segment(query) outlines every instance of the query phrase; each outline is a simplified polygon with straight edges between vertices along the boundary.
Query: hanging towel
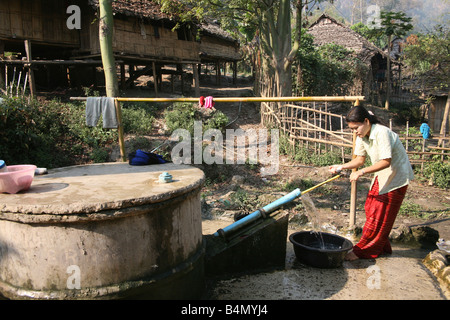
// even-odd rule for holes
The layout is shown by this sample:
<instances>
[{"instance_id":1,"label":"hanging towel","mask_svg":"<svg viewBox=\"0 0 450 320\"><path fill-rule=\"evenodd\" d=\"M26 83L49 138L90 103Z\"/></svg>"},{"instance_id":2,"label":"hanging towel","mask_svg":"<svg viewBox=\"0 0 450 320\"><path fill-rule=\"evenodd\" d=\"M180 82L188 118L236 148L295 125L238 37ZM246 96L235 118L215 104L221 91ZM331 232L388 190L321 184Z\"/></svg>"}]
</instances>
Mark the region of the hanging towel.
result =
<instances>
[{"instance_id":1,"label":"hanging towel","mask_svg":"<svg viewBox=\"0 0 450 320\"><path fill-rule=\"evenodd\" d=\"M97 123L100 116L102 112L101 98L93 97L88 97L86 101L86 125L91 127L96 126Z\"/></svg>"},{"instance_id":2,"label":"hanging towel","mask_svg":"<svg viewBox=\"0 0 450 320\"><path fill-rule=\"evenodd\" d=\"M92 127L96 125L101 114L103 118L103 128L113 129L118 127L115 107L114 98L106 97L88 97L86 101L86 125Z\"/></svg>"},{"instance_id":3,"label":"hanging towel","mask_svg":"<svg viewBox=\"0 0 450 320\"><path fill-rule=\"evenodd\" d=\"M209 96L205 98L204 108L205 107L207 109L212 109L214 107L214 103L213 98L212 96Z\"/></svg>"},{"instance_id":4,"label":"hanging towel","mask_svg":"<svg viewBox=\"0 0 450 320\"><path fill-rule=\"evenodd\" d=\"M114 129L118 127L114 98L108 97L102 97L102 106L103 124L103 128Z\"/></svg>"}]
</instances>

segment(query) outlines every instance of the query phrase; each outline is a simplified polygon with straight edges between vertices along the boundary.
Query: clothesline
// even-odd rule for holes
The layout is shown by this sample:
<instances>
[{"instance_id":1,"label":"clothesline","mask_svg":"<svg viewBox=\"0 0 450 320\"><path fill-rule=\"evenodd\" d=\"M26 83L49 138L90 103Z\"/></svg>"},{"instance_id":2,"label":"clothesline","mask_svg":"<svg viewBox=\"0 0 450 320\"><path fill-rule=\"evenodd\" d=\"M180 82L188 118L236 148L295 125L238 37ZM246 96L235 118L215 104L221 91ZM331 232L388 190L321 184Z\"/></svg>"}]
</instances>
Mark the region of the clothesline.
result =
<instances>
[{"instance_id":1,"label":"clothesline","mask_svg":"<svg viewBox=\"0 0 450 320\"><path fill-rule=\"evenodd\" d=\"M314 97L221 97L213 98L213 102L349 102L364 101L365 97L363 96L318 96ZM141 98L119 97L114 98L120 102L199 102L201 98ZM85 101L88 97L71 97L70 100Z\"/></svg>"}]
</instances>

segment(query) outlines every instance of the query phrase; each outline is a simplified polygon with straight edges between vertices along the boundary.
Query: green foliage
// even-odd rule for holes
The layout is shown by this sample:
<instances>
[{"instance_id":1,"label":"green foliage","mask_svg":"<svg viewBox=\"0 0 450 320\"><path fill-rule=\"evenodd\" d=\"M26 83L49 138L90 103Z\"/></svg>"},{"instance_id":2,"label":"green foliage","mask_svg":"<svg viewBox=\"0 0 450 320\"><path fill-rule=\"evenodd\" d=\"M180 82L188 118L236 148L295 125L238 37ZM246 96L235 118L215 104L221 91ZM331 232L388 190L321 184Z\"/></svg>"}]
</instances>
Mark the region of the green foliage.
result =
<instances>
[{"instance_id":1,"label":"green foliage","mask_svg":"<svg viewBox=\"0 0 450 320\"><path fill-rule=\"evenodd\" d=\"M335 95L345 95L359 73L363 72L364 68L353 55L351 51L339 45L333 44L324 45L317 48L313 44L313 36L309 35L303 28L300 46L297 59L301 66L303 83L299 85L298 91L302 91L307 95L316 96ZM294 74L297 75L298 62L294 66Z\"/></svg>"},{"instance_id":2,"label":"green foliage","mask_svg":"<svg viewBox=\"0 0 450 320\"><path fill-rule=\"evenodd\" d=\"M390 109L394 115L395 120L401 123L408 121L410 126L419 125L423 122L423 115L420 108L420 104L411 102L410 103L406 103L392 102L390 108Z\"/></svg>"},{"instance_id":3,"label":"green foliage","mask_svg":"<svg viewBox=\"0 0 450 320\"><path fill-rule=\"evenodd\" d=\"M436 26L432 32L425 34L410 35L407 39L406 45L404 49L404 62L407 66L407 70L409 70L412 76L418 77L421 80L426 80L427 74L432 70L432 76L434 80L433 84L437 90L448 89L448 76L450 73L449 52L450 42L450 35L448 27Z\"/></svg>"},{"instance_id":4,"label":"green foliage","mask_svg":"<svg viewBox=\"0 0 450 320\"><path fill-rule=\"evenodd\" d=\"M71 152L73 146L80 151L80 145L81 141L73 136L69 124L72 120L70 116L71 107L55 101L52 101L42 105L35 100L28 101L23 98L5 98L4 103L0 107L0 121L2 124L2 129L0 133L0 155L7 163L14 164L19 164L30 163L49 168L71 164L73 159L78 156Z\"/></svg>"},{"instance_id":5,"label":"green foliage","mask_svg":"<svg viewBox=\"0 0 450 320\"><path fill-rule=\"evenodd\" d=\"M420 205L405 200L402 204L401 206L398 214L402 216L406 216L420 218L422 215L422 211L423 211Z\"/></svg>"},{"instance_id":6,"label":"green foliage","mask_svg":"<svg viewBox=\"0 0 450 320\"><path fill-rule=\"evenodd\" d=\"M440 188L446 189L450 188L450 163L446 162L442 162L438 160L430 162L427 162L424 167L424 175L427 179L431 179L434 185L438 186Z\"/></svg>"},{"instance_id":7,"label":"green foliage","mask_svg":"<svg viewBox=\"0 0 450 320\"><path fill-rule=\"evenodd\" d=\"M55 100L42 102L32 99L12 97L14 98L5 98L4 103L0 105L0 121L2 130L0 132L0 158L11 164L22 164L29 163L48 168L58 167L91 162L106 162L109 155L109 145L118 142L118 130L107 130L102 128L102 119L100 119L96 127L87 127L85 123L85 103L62 103ZM123 119L126 133L149 134L152 126L153 117L150 109L140 109L136 107L123 108Z\"/></svg>"},{"instance_id":8,"label":"green foliage","mask_svg":"<svg viewBox=\"0 0 450 320\"><path fill-rule=\"evenodd\" d=\"M384 48L387 44L387 39L385 39L378 34L374 32L373 31L373 30L363 23L359 22L351 26L351 29L359 34L368 40L375 45L380 48Z\"/></svg>"},{"instance_id":9,"label":"green foliage","mask_svg":"<svg viewBox=\"0 0 450 320\"><path fill-rule=\"evenodd\" d=\"M138 135L149 135L152 129L152 126L154 119L155 108L153 106L143 103L137 103L129 105L124 104L122 109L123 119L124 132L131 133Z\"/></svg>"},{"instance_id":10,"label":"green foliage","mask_svg":"<svg viewBox=\"0 0 450 320\"><path fill-rule=\"evenodd\" d=\"M282 133L279 139L279 150L280 154L289 155L291 159L296 162L301 163L306 165L321 166L325 166L340 163L342 160L339 152L333 151L335 152L330 151L326 152L324 150L319 154L315 154L313 149L311 148L302 147L298 145L292 146L290 143L287 135Z\"/></svg>"},{"instance_id":11,"label":"green foliage","mask_svg":"<svg viewBox=\"0 0 450 320\"><path fill-rule=\"evenodd\" d=\"M175 103L166 110L164 115L165 117L166 124L170 133L177 129L185 129L189 131L192 137L194 133L194 121L202 121L203 132L209 129L216 129L223 130L229 121L227 116L218 110L206 111L197 107L191 103Z\"/></svg>"}]
</instances>

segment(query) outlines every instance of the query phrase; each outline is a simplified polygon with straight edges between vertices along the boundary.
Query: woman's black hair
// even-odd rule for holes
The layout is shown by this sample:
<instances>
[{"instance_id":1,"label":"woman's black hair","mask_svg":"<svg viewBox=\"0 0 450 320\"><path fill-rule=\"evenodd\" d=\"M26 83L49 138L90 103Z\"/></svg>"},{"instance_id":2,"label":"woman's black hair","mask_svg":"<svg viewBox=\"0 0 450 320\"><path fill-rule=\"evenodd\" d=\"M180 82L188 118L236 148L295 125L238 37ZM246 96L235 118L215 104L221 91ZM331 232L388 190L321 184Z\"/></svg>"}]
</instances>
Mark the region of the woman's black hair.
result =
<instances>
[{"instance_id":1,"label":"woman's black hair","mask_svg":"<svg viewBox=\"0 0 450 320\"><path fill-rule=\"evenodd\" d=\"M364 107L360 106L354 106L348 113L346 117L346 121L349 122L363 122L367 118L371 124L375 124L380 122L379 121L375 115L371 112L367 111Z\"/></svg>"}]
</instances>

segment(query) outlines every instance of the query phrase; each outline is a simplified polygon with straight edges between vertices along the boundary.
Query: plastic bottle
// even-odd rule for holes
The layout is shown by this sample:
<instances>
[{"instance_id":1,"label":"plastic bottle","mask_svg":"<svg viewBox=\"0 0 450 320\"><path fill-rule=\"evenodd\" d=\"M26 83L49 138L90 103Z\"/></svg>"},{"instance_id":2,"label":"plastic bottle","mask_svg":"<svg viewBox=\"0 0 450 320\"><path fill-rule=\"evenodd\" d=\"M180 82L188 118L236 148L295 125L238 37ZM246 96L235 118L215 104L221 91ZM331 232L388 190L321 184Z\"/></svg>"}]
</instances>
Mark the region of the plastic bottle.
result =
<instances>
[{"instance_id":1,"label":"plastic bottle","mask_svg":"<svg viewBox=\"0 0 450 320\"><path fill-rule=\"evenodd\" d=\"M0 172L7 172L8 170L6 164L4 160L0 160Z\"/></svg>"}]
</instances>

